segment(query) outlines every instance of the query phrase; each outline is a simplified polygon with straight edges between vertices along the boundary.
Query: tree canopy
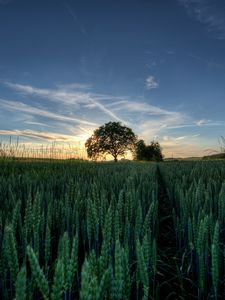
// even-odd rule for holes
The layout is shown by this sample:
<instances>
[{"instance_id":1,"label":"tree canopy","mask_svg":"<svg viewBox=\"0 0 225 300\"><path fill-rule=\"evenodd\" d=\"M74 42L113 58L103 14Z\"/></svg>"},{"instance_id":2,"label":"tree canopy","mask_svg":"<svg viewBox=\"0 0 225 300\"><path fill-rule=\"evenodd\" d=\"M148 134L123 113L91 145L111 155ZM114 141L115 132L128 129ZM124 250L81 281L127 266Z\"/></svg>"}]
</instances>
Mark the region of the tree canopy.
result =
<instances>
[{"instance_id":1,"label":"tree canopy","mask_svg":"<svg viewBox=\"0 0 225 300\"><path fill-rule=\"evenodd\" d=\"M119 156L123 156L127 150L134 150L137 139L135 135L131 129L123 125L119 122L109 122L99 127L99 128L94 131L93 135L86 141L85 146L87 149L87 153L89 158L96 159L100 157L104 157L107 153L108 154L113 156L115 162L117 162Z\"/></svg>"},{"instance_id":2,"label":"tree canopy","mask_svg":"<svg viewBox=\"0 0 225 300\"><path fill-rule=\"evenodd\" d=\"M136 160L155 161L161 161L163 160L163 156L161 150L160 144L157 142L152 141L150 145L146 145L144 141L145 140L140 140L136 143L135 152L135 156Z\"/></svg>"}]
</instances>

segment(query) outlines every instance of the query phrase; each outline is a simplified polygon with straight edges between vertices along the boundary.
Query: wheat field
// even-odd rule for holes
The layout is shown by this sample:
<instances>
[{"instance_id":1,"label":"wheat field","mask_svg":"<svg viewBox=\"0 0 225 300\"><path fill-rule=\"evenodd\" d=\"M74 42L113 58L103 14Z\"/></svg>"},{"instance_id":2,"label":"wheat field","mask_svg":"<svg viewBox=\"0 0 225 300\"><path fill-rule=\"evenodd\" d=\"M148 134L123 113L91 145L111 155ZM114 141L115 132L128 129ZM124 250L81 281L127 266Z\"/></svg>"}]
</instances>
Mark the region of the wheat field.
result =
<instances>
[{"instance_id":1,"label":"wheat field","mask_svg":"<svg viewBox=\"0 0 225 300\"><path fill-rule=\"evenodd\" d=\"M66 299L98 300L107 299L223 299L225 288L224 276L225 262L224 231L225 219L225 165L223 161L207 162L190 162L146 163L124 162L114 163L108 162L100 163L73 161L2 159L0 163L0 291L1 299L27 300L32 299Z\"/></svg>"}]
</instances>

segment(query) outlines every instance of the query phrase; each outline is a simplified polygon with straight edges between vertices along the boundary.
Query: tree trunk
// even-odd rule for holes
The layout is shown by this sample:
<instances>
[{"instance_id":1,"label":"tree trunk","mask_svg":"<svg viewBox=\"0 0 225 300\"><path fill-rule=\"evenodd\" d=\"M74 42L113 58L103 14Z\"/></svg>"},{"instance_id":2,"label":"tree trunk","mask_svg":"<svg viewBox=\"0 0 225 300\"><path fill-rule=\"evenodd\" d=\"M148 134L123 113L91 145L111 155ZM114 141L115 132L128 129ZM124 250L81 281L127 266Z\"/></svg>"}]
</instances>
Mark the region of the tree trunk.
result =
<instances>
[{"instance_id":1,"label":"tree trunk","mask_svg":"<svg viewBox=\"0 0 225 300\"><path fill-rule=\"evenodd\" d=\"M115 162L119 161L117 160L117 156L118 155L114 156L114 162Z\"/></svg>"}]
</instances>

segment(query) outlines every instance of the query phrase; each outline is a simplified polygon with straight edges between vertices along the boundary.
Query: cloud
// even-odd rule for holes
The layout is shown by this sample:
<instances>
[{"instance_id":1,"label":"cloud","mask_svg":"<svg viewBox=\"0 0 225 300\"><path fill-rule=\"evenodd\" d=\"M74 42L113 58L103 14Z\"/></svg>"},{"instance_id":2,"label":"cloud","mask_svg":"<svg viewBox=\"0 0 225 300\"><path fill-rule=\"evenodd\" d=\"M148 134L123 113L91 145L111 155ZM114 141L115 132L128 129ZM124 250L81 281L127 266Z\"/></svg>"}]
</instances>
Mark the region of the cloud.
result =
<instances>
[{"instance_id":1,"label":"cloud","mask_svg":"<svg viewBox=\"0 0 225 300\"><path fill-rule=\"evenodd\" d=\"M191 118L185 113L166 109L153 105L143 101L128 101L127 100L115 102L114 104L110 104L110 108L114 111L119 112L124 115L125 118L130 119L130 123L132 124L132 127L139 136L147 142L149 142L157 137L158 140L162 134L169 129L173 127L178 128L182 127L191 122ZM192 124L191 126L196 126L196 124Z\"/></svg>"},{"instance_id":2,"label":"cloud","mask_svg":"<svg viewBox=\"0 0 225 300\"><path fill-rule=\"evenodd\" d=\"M200 134L195 134L193 135L180 136L176 137L168 136L163 136L163 141L174 141L189 140L194 139L200 136Z\"/></svg>"},{"instance_id":3,"label":"cloud","mask_svg":"<svg viewBox=\"0 0 225 300\"><path fill-rule=\"evenodd\" d=\"M214 121L203 119L200 120L196 122L195 123L196 126L200 127L205 126L209 127L218 126L225 126L225 122L223 121Z\"/></svg>"},{"instance_id":4,"label":"cloud","mask_svg":"<svg viewBox=\"0 0 225 300\"><path fill-rule=\"evenodd\" d=\"M174 139L177 141L186 139L185 138L185 136L181 136Z\"/></svg>"},{"instance_id":5,"label":"cloud","mask_svg":"<svg viewBox=\"0 0 225 300\"><path fill-rule=\"evenodd\" d=\"M168 55L172 55L176 53L175 52L174 50L166 50L166 52Z\"/></svg>"},{"instance_id":6,"label":"cloud","mask_svg":"<svg viewBox=\"0 0 225 300\"><path fill-rule=\"evenodd\" d=\"M148 141L152 139L152 137L158 135L159 137L161 133L166 131L168 126L172 126L179 125L183 123L187 117L185 115L176 113L173 115L164 115L158 116L154 118L148 119L144 121L140 124L138 124L138 129L141 134L141 137L145 139L144 140Z\"/></svg>"},{"instance_id":7,"label":"cloud","mask_svg":"<svg viewBox=\"0 0 225 300\"><path fill-rule=\"evenodd\" d=\"M141 134L142 138L148 140L157 135L161 132L166 130L172 126L177 127L181 126L191 120L185 113L171 110L164 109L160 107L150 104L146 102L131 101L127 101L123 100L125 101L121 101L115 102L112 106L110 103L110 108L114 111L119 112L128 118L130 117L133 120L132 125L137 131L137 132Z\"/></svg>"},{"instance_id":8,"label":"cloud","mask_svg":"<svg viewBox=\"0 0 225 300\"><path fill-rule=\"evenodd\" d=\"M48 132L36 131L27 129L25 130L0 130L0 135L15 136L20 137L18 136L25 137L34 138L38 139L42 139L52 141L65 141L63 142L69 141L78 140L78 137L76 137L68 135L56 133Z\"/></svg>"},{"instance_id":9,"label":"cloud","mask_svg":"<svg viewBox=\"0 0 225 300\"><path fill-rule=\"evenodd\" d=\"M87 90L91 89L92 85L90 84L85 84L75 83L71 83L69 84L60 84L56 85L61 89L70 90Z\"/></svg>"},{"instance_id":10,"label":"cloud","mask_svg":"<svg viewBox=\"0 0 225 300\"><path fill-rule=\"evenodd\" d=\"M193 123L187 124L182 124L182 123L178 125L166 126L166 129L169 130L178 129L196 127L201 127L206 126L210 127L217 126L225 126L225 122L223 121L213 121L204 119L200 119L202 120L191 122Z\"/></svg>"},{"instance_id":11,"label":"cloud","mask_svg":"<svg viewBox=\"0 0 225 300\"><path fill-rule=\"evenodd\" d=\"M184 6L189 16L202 23L206 25L208 32L214 32L217 39L225 39L225 16L224 11L222 15L221 12L223 10L219 10L219 5L215 10L215 0L178 0L179 3Z\"/></svg>"},{"instance_id":12,"label":"cloud","mask_svg":"<svg viewBox=\"0 0 225 300\"><path fill-rule=\"evenodd\" d=\"M196 125L200 127L201 126L206 124L210 121L208 120L202 119L198 121L197 120Z\"/></svg>"},{"instance_id":13,"label":"cloud","mask_svg":"<svg viewBox=\"0 0 225 300\"><path fill-rule=\"evenodd\" d=\"M166 142L164 141L160 143L162 147L163 153L166 157L171 157L178 158L183 157L181 158L190 157L201 157L205 155L207 149L199 144L195 144L191 141L192 142L186 142L178 141L176 142L172 141Z\"/></svg>"},{"instance_id":14,"label":"cloud","mask_svg":"<svg viewBox=\"0 0 225 300\"><path fill-rule=\"evenodd\" d=\"M135 112L145 113L151 115L170 115L174 117L179 113L177 112L166 110L156 106L149 104L145 102L127 101L120 101L122 102L114 103L112 110L118 111Z\"/></svg>"},{"instance_id":15,"label":"cloud","mask_svg":"<svg viewBox=\"0 0 225 300\"><path fill-rule=\"evenodd\" d=\"M39 98L44 98L49 101L59 104L60 108L64 106L71 110L71 107L76 107L76 111L80 108L88 110L98 109L111 119L113 119L121 121L128 126L132 126L134 130L137 134L142 134L146 139L150 139L169 126L178 126L183 124L188 120L187 116L183 113L165 109L151 104L144 99L141 101L134 101L125 97L116 97L107 95L88 92L83 90L83 85L81 90L77 91L77 84L71 86L65 85L58 87L55 89L42 89L34 87L33 86L7 82L6 85L17 92L27 96L35 96ZM18 110L35 116L36 115L68 123L77 123L80 128L85 127L81 125L89 125L89 129L98 125L93 122L88 122L79 118L73 118L70 116L58 114L22 103L3 100L1 105L11 110ZM95 120L95 116L92 112L91 117ZM91 134L90 130L87 129L88 133Z\"/></svg>"},{"instance_id":16,"label":"cloud","mask_svg":"<svg viewBox=\"0 0 225 300\"><path fill-rule=\"evenodd\" d=\"M38 98L44 98L48 101L59 104L60 109L63 107L68 107L69 112L75 105L77 110L81 107L83 111L97 109L104 113L105 116L110 116L110 119L122 120L124 124L132 127L135 132L147 141L152 140L152 138L163 133L169 126L179 126L190 120L186 114L166 109L150 104L144 98L140 101L134 101L125 97L116 97L100 94L88 92L82 88L77 92L77 86L61 86L54 89L41 89L28 85L24 85L8 82L6 85L17 92L27 96L34 96ZM99 126L99 125L94 122L95 118L95 113L92 112L91 116L93 123L80 118L76 118L69 115L60 114L41 108L14 101L9 101L2 99L0 102L0 106L11 111L19 111L29 115L47 118L62 123L71 124L75 124L75 126L66 126L65 131L74 134L81 131L87 137L91 135L94 129ZM37 123L42 123L42 120L37 120ZM36 122L36 120L31 120L31 122Z\"/></svg>"},{"instance_id":17,"label":"cloud","mask_svg":"<svg viewBox=\"0 0 225 300\"><path fill-rule=\"evenodd\" d=\"M215 61L209 60L204 58L193 54L189 54L188 56L198 61L205 63L208 67L213 68L219 69L221 70L225 70L225 65L219 63L213 62Z\"/></svg>"},{"instance_id":18,"label":"cloud","mask_svg":"<svg viewBox=\"0 0 225 300\"><path fill-rule=\"evenodd\" d=\"M116 97L100 94L82 91L76 89L75 86L78 84L72 85L66 85L59 87L59 86L55 89L44 89L38 88L28 85L16 84L18 83L5 82L5 85L12 89L25 95L29 95L39 97L44 99L48 99L49 101L57 103L61 105L72 107L77 110L84 106L90 109L98 109L105 114L111 118L122 123L127 123L120 118L108 108L100 102L103 101L114 100L118 100L118 97ZM84 86L81 87L84 88Z\"/></svg>"},{"instance_id":19,"label":"cloud","mask_svg":"<svg viewBox=\"0 0 225 300\"><path fill-rule=\"evenodd\" d=\"M37 126L35 125L47 127L53 127L49 125L44 123L31 121L24 121L25 124L33 125Z\"/></svg>"},{"instance_id":20,"label":"cloud","mask_svg":"<svg viewBox=\"0 0 225 300\"><path fill-rule=\"evenodd\" d=\"M116 120L122 120L123 123L132 128L139 137L144 139L147 143L157 137L163 147L163 153L168 153L174 149L173 153L180 155L186 149L192 153L191 144L195 145L196 140L200 133L194 134L193 129L201 131L201 138L205 146L210 147L209 141L203 138L205 131L203 126L225 126L225 121L213 121L205 119L195 120L185 112L168 109L153 104L143 97L141 97L137 100L127 97L122 96L116 97L99 93L93 93L89 85L80 85L76 83L67 85L61 85L51 89L37 88L33 86L7 82L6 85L15 91L17 96L21 94L27 98L24 103L22 102L0 99L0 108L12 112L16 112L15 116L20 116L20 121L13 120L11 126L15 127L16 122L20 122L19 129L10 133L15 135L33 139L40 139L47 141L58 140L67 142L74 137L79 137L80 141L84 142L103 121ZM45 126L46 124L53 128L52 131L64 132L61 134L49 132L46 130L42 131L35 131L35 126ZM41 99L45 100L44 107L40 105ZM24 128L25 124L30 126L32 128ZM63 114L58 112L63 110ZM197 146L195 149L200 151ZM27 105L28 98L30 102ZM21 130L21 121L23 127ZM6 133L9 135L9 129Z\"/></svg>"},{"instance_id":21,"label":"cloud","mask_svg":"<svg viewBox=\"0 0 225 300\"><path fill-rule=\"evenodd\" d=\"M185 157L198 156L200 157L206 154L206 149L205 147L199 139L201 138L199 133L197 134L176 137L172 136L163 136L160 142L160 144L162 147L163 152L166 157Z\"/></svg>"},{"instance_id":22,"label":"cloud","mask_svg":"<svg viewBox=\"0 0 225 300\"><path fill-rule=\"evenodd\" d=\"M159 84L156 80L154 76L148 76L146 80L146 87L148 90L155 89L159 87Z\"/></svg>"},{"instance_id":23,"label":"cloud","mask_svg":"<svg viewBox=\"0 0 225 300\"><path fill-rule=\"evenodd\" d=\"M86 29L85 29L83 24L79 21L77 16L71 7L67 2L65 5L65 6L69 14L72 18L74 22L78 27L83 35L86 35L87 34Z\"/></svg>"},{"instance_id":24,"label":"cloud","mask_svg":"<svg viewBox=\"0 0 225 300\"><path fill-rule=\"evenodd\" d=\"M97 126L97 123L92 122L77 118L73 117L66 116L61 114L58 114L53 112L25 104L21 102L12 101L1 99L0 100L0 107L1 107L8 110L9 111L18 111L29 114L30 115L34 115L43 117L51 119L58 121L81 124L93 126Z\"/></svg>"}]
</instances>

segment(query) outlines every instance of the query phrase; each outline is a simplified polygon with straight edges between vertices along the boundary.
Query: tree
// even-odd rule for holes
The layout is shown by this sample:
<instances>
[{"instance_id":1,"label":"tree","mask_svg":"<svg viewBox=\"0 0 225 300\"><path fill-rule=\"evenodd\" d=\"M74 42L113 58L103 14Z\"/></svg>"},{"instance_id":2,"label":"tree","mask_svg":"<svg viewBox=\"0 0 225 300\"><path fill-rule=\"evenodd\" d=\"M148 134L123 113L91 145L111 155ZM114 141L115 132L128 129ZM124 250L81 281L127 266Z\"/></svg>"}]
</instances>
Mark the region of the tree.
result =
<instances>
[{"instance_id":1,"label":"tree","mask_svg":"<svg viewBox=\"0 0 225 300\"><path fill-rule=\"evenodd\" d=\"M137 141L135 148L135 156L136 160L145 160L146 155L145 151L146 153L146 146L144 142L144 140L141 140Z\"/></svg>"},{"instance_id":2,"label":"tree","mask_svg":"<svg viewBox=\"0 0 225 300\"><path fill-rule=\"evenodd\" d=\"M135 156L136 160L156 161L161 161L163 160L163 156L161 150L160 144L157 142L152 141L150 145L146 145L144 141L145 140L140 140L136 143L135 152Z\"/></svg>"},{"instance_id":3,"label":"tree","mask_svg":"<svg viewBox=\"0 0 225 300\"><path fill-rule=\"evenodd\" d=\"M136 137L132 130L126 126L122 126L120 122L108 122L94 131L93 135L86 141L85 146L87 149L87 153L89 158L96 159L107 154L109 154L113 156L115 162L117 162L119 156L124 155L127 150L133 151L135 146L136 141Z\"/></svg>"}]
</instances>

